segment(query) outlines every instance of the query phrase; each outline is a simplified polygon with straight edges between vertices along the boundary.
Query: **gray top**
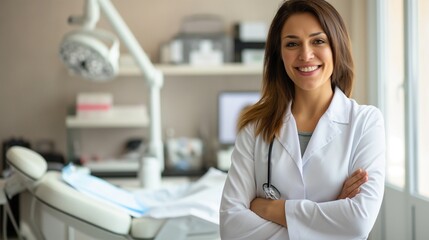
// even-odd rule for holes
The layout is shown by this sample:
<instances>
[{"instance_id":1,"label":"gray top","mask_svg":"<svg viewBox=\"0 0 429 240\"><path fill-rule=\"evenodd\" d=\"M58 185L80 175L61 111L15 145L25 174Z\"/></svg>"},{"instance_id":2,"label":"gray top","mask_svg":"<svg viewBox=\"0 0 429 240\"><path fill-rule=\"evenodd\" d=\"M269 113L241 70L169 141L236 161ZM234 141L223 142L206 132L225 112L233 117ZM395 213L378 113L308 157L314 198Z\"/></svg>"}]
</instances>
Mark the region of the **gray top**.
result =
<instances>
[{"instance_id":1,"label":"gray top","mask_svg":"<svg viewBox=\"0 0 429 240\"><path fill-rule=\"evenodd\" d=\"M311 132L298 132L299 139L301 151L301 156L303 156L309 142L313 133Z\"/></svg>"}]
</instances>

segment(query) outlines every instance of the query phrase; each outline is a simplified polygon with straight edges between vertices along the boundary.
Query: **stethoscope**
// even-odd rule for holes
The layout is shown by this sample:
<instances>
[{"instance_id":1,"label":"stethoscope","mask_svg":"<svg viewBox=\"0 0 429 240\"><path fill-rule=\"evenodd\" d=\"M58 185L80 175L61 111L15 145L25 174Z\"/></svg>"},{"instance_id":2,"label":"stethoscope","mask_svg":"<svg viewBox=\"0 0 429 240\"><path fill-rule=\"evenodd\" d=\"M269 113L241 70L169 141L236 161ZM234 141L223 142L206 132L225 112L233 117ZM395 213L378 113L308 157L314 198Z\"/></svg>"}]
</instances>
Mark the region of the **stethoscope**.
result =
<instances>
[{"instance_id":1,"label":"stethoscope","mask_svg":"<svg viewBox=\"0 0 429 240\"><path fill-rule=\"evenodd\" d=\"M274 140L272 140L269 146L268 159L268 165L267 182L262 185L266 198L274 200L279 200L281 195L278 189L273 185L271 183L271 154Z\"/></svg>"}]
</instances>

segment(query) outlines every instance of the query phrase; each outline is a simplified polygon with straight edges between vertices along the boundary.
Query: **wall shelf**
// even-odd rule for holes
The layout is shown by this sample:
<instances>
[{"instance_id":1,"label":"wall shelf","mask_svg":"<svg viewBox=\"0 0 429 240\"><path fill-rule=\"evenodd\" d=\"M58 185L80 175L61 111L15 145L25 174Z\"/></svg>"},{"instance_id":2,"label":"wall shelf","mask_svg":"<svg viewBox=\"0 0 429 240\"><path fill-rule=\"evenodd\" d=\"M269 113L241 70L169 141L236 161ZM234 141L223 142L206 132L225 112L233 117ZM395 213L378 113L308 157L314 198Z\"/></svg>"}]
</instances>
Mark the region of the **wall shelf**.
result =
<instances>
[{"instance_id":1,"label":"wall shelf","mask_svg":"<svg viewBox=\"0 0 429 240\"><path fill-rule=\"evenodd\" d=\"M186 64L175 65L169 64L155 64L155 67L162 71L165 76L199 76L222 75L230 75L234 76L243 75L262 75L262 71L263 69L262 64L250 64L230 63L217 66L198 66ZM141 75L140 70L128 56L124 56L126 57L121 57L119 71L119 76L137 76Z\"/></svg>"},{"instance_id":2,"label":"wall shelf","mask_svg":"<svg viewBox=\"0 0 429 240\"><path fill-rule=\"evenodd\" d=\"M149 122L145 106L135 107L117 107L113 106L109 114L105 116L101 117L87 117L71 116L67 116L66 121L66 127L71 129L76 128L136 128L147 127Z\"/></svg>"},{"instance_id":3,"label":"wall shelf","mask_svg":"<svg viewBox=\"0 0 429 240\"><path fill-rule=\"evenodd\" d=\"M68 116L66 120L66 126L69 128L126 128L124 127L131 128L135 127L138 128L143 127L147 127L148 123L149 122L144 122L144 119L137 119L115 118L93 119L84 119L74 116Z\"/></svg>"}]
</instances>

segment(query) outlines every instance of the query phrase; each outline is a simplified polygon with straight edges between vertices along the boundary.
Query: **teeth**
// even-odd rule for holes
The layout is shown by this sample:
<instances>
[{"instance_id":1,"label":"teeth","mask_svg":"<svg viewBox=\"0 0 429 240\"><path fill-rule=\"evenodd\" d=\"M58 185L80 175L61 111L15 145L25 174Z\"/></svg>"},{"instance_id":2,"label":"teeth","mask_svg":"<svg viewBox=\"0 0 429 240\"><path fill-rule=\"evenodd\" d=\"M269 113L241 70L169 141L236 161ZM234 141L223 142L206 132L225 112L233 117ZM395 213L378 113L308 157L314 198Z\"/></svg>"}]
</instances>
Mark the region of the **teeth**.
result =
<instances>
[{"instance_id":1,"label":"teeth","mask_svg":"<svg viewBox=\"0 0 429 240\"><path fill-rule=\"evenodd\" d=\"M313 66L309 67L300 67L299 70L303 72L310 72L315 70L319 67L317 66Z\"/></svg>"}]
</instances>

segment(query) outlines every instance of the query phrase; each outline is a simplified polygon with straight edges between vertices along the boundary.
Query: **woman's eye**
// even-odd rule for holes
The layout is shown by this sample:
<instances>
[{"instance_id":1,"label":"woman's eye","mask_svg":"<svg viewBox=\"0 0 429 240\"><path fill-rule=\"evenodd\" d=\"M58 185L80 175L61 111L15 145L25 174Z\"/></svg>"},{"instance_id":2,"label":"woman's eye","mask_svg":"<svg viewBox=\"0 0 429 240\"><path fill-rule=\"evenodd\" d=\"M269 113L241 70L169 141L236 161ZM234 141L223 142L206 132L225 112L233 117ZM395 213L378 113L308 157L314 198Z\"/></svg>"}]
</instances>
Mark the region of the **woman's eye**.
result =
<instances>
[{"instance_id":1,"label":"woman's eye","mask_svg":"<svg viewBox=\"0 0 429 240\"><path fill-rule=\"evenodd\" d=\"M287 42L285 46L288 47L294 47L298 45L297 43L293 42L289 42L288 44Z\"/></svg>"},{"instance_id":2,"label":"woman's eye","mask_svg":"<svg viewBox=\"0 0 429 240\"><path fill-rule=\"evenodd\" d=\"M317 45L318 45L326 43L326 41L322 39L318 39L313 42Z\"/></svg>"}]
</instances>

